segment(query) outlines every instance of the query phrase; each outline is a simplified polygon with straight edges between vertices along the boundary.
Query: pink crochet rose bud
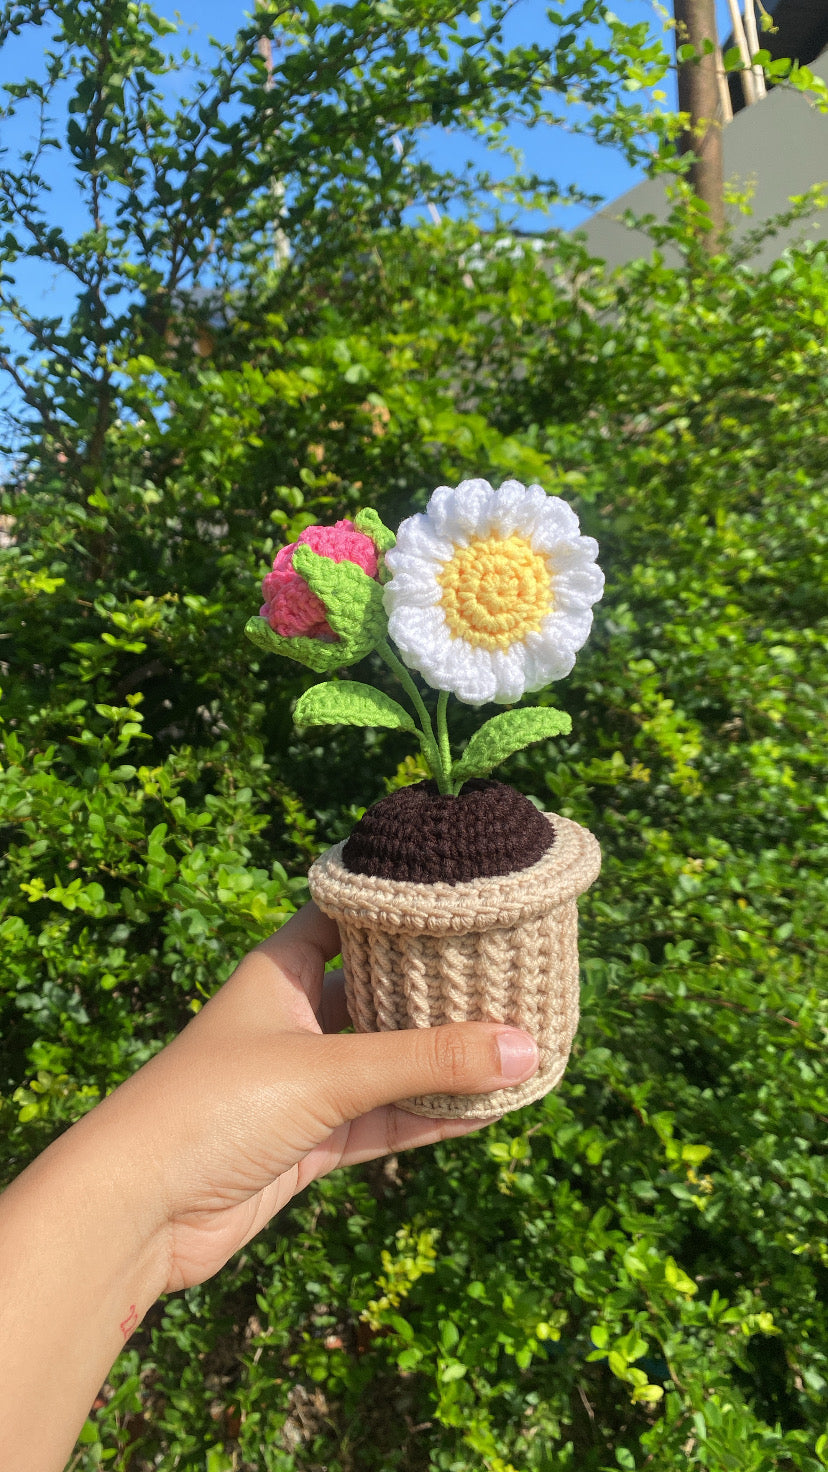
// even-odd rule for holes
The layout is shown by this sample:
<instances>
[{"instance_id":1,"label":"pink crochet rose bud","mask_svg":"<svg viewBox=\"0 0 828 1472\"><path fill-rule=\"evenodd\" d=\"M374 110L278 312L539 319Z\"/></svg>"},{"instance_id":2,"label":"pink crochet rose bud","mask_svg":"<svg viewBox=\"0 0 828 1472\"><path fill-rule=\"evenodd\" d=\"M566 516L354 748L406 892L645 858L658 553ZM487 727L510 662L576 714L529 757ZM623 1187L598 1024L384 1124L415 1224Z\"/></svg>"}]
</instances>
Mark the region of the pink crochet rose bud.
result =
<instances>
[{"instance_id":1,"label":"pink crochet rose bud","mask_svg":"<svg viewBox=\"0 0 828 1472\"><path fill-rule=\"evenodd\" d=\"M327 620L324 605L311 591L302 577L293 570L293 555L298 545L307 545L316 553L336 563L350 560L376 580L378 573L377 550L371 538L358 530L350 520L342 519L332 527L310 526L303 531L296 542L280 549L274 561L273 570L263 579L262 590L265 601L259 613L276 633L284 637L306 637L335 642L336 637Z\"/></svg>"}]
</instances>

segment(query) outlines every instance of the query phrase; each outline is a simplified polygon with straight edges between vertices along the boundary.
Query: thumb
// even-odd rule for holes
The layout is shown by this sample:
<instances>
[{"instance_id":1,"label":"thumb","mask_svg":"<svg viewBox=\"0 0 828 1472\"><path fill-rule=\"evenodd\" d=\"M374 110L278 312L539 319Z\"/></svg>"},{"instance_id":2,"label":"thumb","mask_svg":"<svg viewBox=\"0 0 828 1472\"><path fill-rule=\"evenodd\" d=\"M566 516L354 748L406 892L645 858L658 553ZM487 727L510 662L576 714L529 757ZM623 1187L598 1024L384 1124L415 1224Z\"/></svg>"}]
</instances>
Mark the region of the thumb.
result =
<instances>
[{"instance_id":1,"label":"thumb","mask_svg":"<svg viewBox=\"0 0 828 1472\"><path fill-rule=\"evenodd\" d=\"M539 1059L537 1044L529 1034L501 1023L450 1023L438 1028L327 1036L324 1041L327 1058L320 1058L316 1079L317 1107L321 1104L333 1128L380 1107L417 1094L482 1094L526 1081L537 1070Z\"/></svg>"}]
</instances>

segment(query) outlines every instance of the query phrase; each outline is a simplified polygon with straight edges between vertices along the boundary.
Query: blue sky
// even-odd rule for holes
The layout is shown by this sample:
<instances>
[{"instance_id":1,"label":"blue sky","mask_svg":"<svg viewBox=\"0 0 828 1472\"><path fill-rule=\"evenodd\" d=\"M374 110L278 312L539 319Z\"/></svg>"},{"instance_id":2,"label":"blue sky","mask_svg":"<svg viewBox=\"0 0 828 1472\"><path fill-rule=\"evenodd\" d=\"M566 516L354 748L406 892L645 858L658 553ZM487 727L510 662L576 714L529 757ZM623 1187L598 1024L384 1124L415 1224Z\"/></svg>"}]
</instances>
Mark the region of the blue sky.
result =
<instances>
[{"instance_id":1,"label":"blue sky","mask_svg":"<svg viewBox=\"0 0 828 1472\"><path fill-rule=\"evenodd\" d=\"M640 177L618 153L560 129L537 129L531 132L512 130L511 140L525 150L528 165L542 173L555 175L563 185L574 181L587 191L611 199L632 186ZM232 0L180 0L177 8L156 0L156 8L179 21L181 43L205 55L211 37L229 43L250 7ZM18 272L18 288L34 311L62 312L68 303L67 284L39 265L23 263ZM69 232L86 227L72 173L55 160L49 166L52 211ZM0 54L0 83L40 71L42 32L26 29L22 38L12 39ZM509 20L507 41L512 44L533 40L545 30L545 0L517 0ZM665 11L655 0L616 0L615 11L623 22L647 21L654 30L662 31ZM469 153L468 140L434 132L428 149L436 164L462 165ZM12 156L27 143L27 130L34 120L24 107L19 117L3 124L3 144ZM590 211L584 208L560 206L551 215L551 224L574 228ZM721 37L729 33L727 0L717 0ZM672 75L665 84L669 106L675 105ZM526 216L519 222L525 229L540 226L542 221ZM186 75L175 79L175 90L186 90ZM672 38L668 37L668 49L672 50ZM542 222L548 228L549 215Z\"/></svg>"}]
</instances>

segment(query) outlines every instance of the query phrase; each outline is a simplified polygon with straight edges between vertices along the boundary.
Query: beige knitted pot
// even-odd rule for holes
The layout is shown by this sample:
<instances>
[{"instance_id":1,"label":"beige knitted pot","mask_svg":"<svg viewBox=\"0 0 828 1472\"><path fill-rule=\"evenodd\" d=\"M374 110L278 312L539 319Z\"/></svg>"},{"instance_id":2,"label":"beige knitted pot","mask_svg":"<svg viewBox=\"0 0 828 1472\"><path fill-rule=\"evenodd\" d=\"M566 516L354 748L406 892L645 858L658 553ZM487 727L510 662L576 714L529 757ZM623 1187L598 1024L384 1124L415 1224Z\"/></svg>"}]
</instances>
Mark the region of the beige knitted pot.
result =
<instances>
[{"instance_id":1,"label":"beige knitted pot","mask_svg":"<svg viewBox=\"0 0 828 1472\"><path fill-rule=\"evenodd\" d=\"M534 1035L540 1050L540 1069L527 1083L481 1095L429 1095L402 1100L400 1106L413 1113L435 1117L484 1118L526 1105L552 1090L563 1076L578 1021L577 897L597 879L601 861L599 843L589 831L562 816L546 814L555 831L555 841L538 862L523 870L456 884L404 882L352 873L342 865L342 843L326 851L310 868L309 885L314 900L339 926L348 1005L356 1030L364 1032L435 1026L458 1020L500 1021L518 1026Z\"/></svg>"}]
</instances>

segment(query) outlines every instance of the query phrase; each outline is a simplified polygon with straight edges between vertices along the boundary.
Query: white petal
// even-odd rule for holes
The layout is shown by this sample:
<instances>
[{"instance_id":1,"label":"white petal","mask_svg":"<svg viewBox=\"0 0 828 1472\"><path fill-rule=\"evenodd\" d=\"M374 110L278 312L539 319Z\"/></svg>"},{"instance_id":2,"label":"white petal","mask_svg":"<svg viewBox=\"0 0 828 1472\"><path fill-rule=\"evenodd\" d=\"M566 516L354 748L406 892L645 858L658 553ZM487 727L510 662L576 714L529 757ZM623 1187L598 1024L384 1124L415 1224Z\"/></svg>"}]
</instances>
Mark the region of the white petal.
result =
<instances>
[{"instance_id":1,"label":"white petal","mask_svg":"<svg viewBox=\"0 0 828 1472\"><path fill-rule=\"evenodd\" d=\"M433 562L443 563L453 555L454 547L450 541L440 536L426 515L418 514L404 520L397 531L397 546L386 553L386 563L393 573L397 567L400 556L425 558Z\"/></svg>"},{"instance_id":2,"label":"white petal","mask_svg":"<svg viewBox=\"0 0 828 1472\"><path fill-rule=\"evenodd\" d=\"M535 550L543 552L551 552L560 541L579 537L579 524L577 516L568 504L558 497L546 496L542 514L538 517L532 538L532 544ZM532 491L541 488L531 487Z\"/></svg>"},{"instance_id":3,"label":"white petal","mask_svg":"<svg viewBox=\"0 0 828 1472\"><path fill-rule=\"evenodd\" d=\"M482 479L462 481L453 492L450 488L441 487L434 493L427 506L427 515L432 518L432 502L434 507L433 516L435 528L442 537L451 539L460 545L467 545L471 537L487 533L481 530L487 522L491 506L496 494L489 482Z\"/></svg>"},{"instance_id":4,"label":"white petal","mask_svg":"<svg viewBox=\"0 0 828 1472\"><path fill-rule=\"evenodd\" d=\"M528 488L518 481L510 480L503 483L497 492L487 531L495 532L504 537L517 533L531 539L536 525L543 512L547 498L541 487Z\"/></svg>"},{"instance_id":5,"label":"white petal","mask_svg":"<svg viewBox=\"0 0 828 1472\"><path fill-rule=\"evenodd\" d=\"M416 606L424 606L437 602L441 591L435 571L440 565L426 560L402 556L392 578L383 590L383 599L386 611L389 615L396 608L410 604Z\"/></svg>"},{"instance_id":6,"label":"white petal","mask_svg":"<svg viewBox=\"0 0 828 1472\"><path fill-rule=\"evenodd\" d=\"M441 687L449 689L464 703L478 705L492 701L495 697L496 684L490 653L485 649L471 645L463 639L454 639L450 647L450 657L446 662L446 668Z\"/></svg>"},{"instance_id":7,"label":"white petal","mask_svg":"<svg viewBox=\"0 0 828 1472\"><path fill-rule=\"evenodd\" d=\"M551 581L554 607L567 609L590 606L602 597L604 586L604 575L594 562L579 566L573 566L555 574Z\"/></svg>"},{"instance_id":8,"label":"white petal","mask_svg":"<svg viewBox=\"0 0 828 1472\"><path fill-rule=\"evenodd\" d=\"M497 492L498 499L505 495L511 496L518 495L525 495L527 488L523 483L513 478L508 478L502 482Z\"/></svg>"},{"instance_id":9,"label":"white petal","mask_svg":"<svg viewBox=\"0 0 828 1472\"><path fill-rule=\"evenodd\" d=\"M544 621L540 631L540 636L547 641L552 649L560 649L573 654L582 647L589 635L593 620L591 609L574 608L572 609L556 609Z\"/></svg>"},{"instance_id":10,"label":"white petal","mask_svg":"<svg viewBox=\"0 0 828 1472\"><path fill-rule=\"evenodd\" d=\"M461 638L451 638L440 609L425 611L408 609L403 616L389 619L389 631L407 664L418 672L432 688L450 691L463 702L475 705L494 699L495 681L488 652L474 647Z\"/></svg>"},{"instance_id":11,"label":"white petal","mask_svg":"<svg viewBox=\"0 0 828 1472\"><path fill-rule=\"evenodd\" d=\"M586 565L595 562L598 552L598 544L593 538L577 536L556 539L549 550L545 550L548 565L553 573L575 565ZM543 534L538 534L539 539Z\"/></svg>"},{"instance_id":12,"label":"white petal","mask_svg":"<svg viewBox=\"0 0 828 1472\"><path fill-rule=\"evenodd\" d=\"M454 514L456 493L456 488L445 486L439 486L432 494L427 505L426 514L429 521L438 535L442 538L455 542L458 531L458 525Z\"/></svg>"},{"instance_id":13,"label":"white petal","mask_svg":"<svg viewBox=\"0 0 828 1472\"><path fill-rule=\"evenodd\" d=\"M419 668L416 661L426 656L431 657L431 650L445 641L446 635L445 617L439 604L426 607L413 607L408 603L390 613L388 626L391 637L409 661Z\"/></svg>"},{"instance_id":14,"label":"white petal","mask_svg":"<svg viewBox=\"0 0 828 1472\"><path fill-rule=\"evenodd\" d=\"M532 691L540 689L548 683L565 678L571 672L575 662L575 650L568 641L564 643L542 630L526 636L525 645L525 657L526 691Z\"/></svg>"},{"instance_id":15,"label":"white petal","mask_svg":"<svg viewBox=\"0 0 828 1472\"><path fill-rule=\"evenodd\" d=\"M492 651L490 657L496 684L494 699L497 703L510 704L519 700L526 690L526 651L523 643L517 643L504 650Z\"/></svg>"}]
</instances>

